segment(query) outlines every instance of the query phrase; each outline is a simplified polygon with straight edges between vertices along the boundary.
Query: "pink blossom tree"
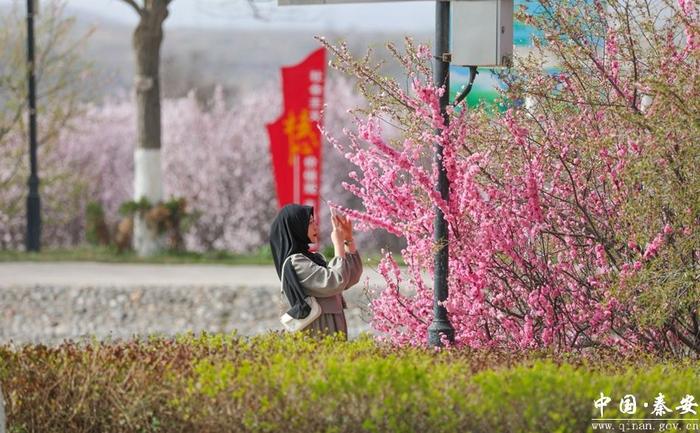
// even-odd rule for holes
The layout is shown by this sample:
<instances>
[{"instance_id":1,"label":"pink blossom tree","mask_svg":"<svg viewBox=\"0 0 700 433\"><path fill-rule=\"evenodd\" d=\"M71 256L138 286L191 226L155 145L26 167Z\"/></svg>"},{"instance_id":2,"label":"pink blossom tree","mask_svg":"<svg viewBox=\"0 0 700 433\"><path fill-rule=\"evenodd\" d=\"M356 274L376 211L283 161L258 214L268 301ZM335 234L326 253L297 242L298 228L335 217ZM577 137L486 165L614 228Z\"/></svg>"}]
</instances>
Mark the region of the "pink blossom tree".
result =
<instances>
[{"instance_id":1,"label":"pink blossom tree","mask_svg":"<svg viewBox=\"0 0 700 433\"><path fill-rule=\"evenodd\" d=\"M208 106L201 106L193 92L184 98L163 101L163 139L164 191L165 197L185 197L189 208L197 213L197 218L186 234L185 243L188 249L198 251L217 249L243 252L263 244L266 234L263 222L269 219L274 211L274 198L264 126L265 118L274 116L269 107L274 95L271 89L254 95L250 94L239 99L235 106L226 103L222 91L217 91ZM115 218L120 204L130 199L133 189L133 161L131 145L136 133L133 119L135 115L134 105L127 99L92 107L78 123L79 129L68 131L62 139L61 156L88 180L92 180L86 196L102 203L107 214ZM83 211L75 210L76 217L81 218Z\"/></svg>"},{"instance_id":2,"label":"pink blossom tree","mask_svg":"<svg viewBox=\"0 0 700 433\"><path fill-rule=\"evenodd\" d=\"M215 250L249 251L267 242L269 222L274 216L276 206L265 123L273 120L278 106L275 102L278 96L269 88L265 91L248 94L237 100L235 105L226 104L222 93L217 90L207 110L202 110L193 96L176 101L165 108L164 117L169 120L164 130L165 174L165 194L185 196L200 215L186 237L188 248L198 251Z\"/></svg>"},{"instance_id":3,"label":"pink blossom tree","mask_svg":"<svg viewBox=\"0 0 700 433\"><path fill-rule=\"evenodd\" d=\"M432 223L435 205L443 211L449 226L449 299L444 303L456 331L456 345L476 347L580 349L605 347L623 350L639 348L700 353L698 326L698 225L700 220L698 160L699 64L697 5L690 2L656 5L664 11L645 8L646 2L544 2L537 17L521 11L519 18L541 30L533 54L520 59L504 78L507 84L502 101L509 109L500 114L484 108L476 110L449 110L450 124L444 125L437 100L445 89L432 86L429 48L408 43L405 53L389 47L406 69L411 86L408 90L392 79L380 76L368 57L357 61L344 46L327 45L336 55L335 66L357 77L370 103L368 113L358 119L356 131L347 133L350 143L335 143L357 168L346 188L362 200L363 212L339 207L366 227L381 228L408 241L401 253L409 271L403 276L390 254L378 267L388 285L373 303L373 327L396 344L426 345L433 304L433 290L423 277L433 271ZM444 201L434 189L438 169L430 159L437 141L445 147L443 160L450 183L450 201ZM401 125L402 138L388 141L381 135L384 124ZM558 61L560 72L549 75L542 67L545 56Z\"/></svg>"},{"instance_id":4,"label":"pink blossom tree","mask_svg":"<svg viewBox=\"0 0 700 433\"><path fill-rule=\"evenodd\" d=\"M343 183L351 181L349 174L353 171L354 165L328 141L324 139L323 160L323 170L321 186L322 205L320 211L322 233L326 235L326 239L321 239L322 243L329 243L330 225L330 214L327 202L339 203L351 208L357 208L362 206L362 200L344 187ZM343 130L351 126L353 122L351 115L352 111L366 107L366 99L356 89L354 83L347 78L340 76L335 76L328 82L326 107L323 112L323 119L326 132L346 142L342 136ZM394 249L403 245L403 241L381 229L370 229L356 233L356 241L359 249L366 252L378 252L381 248ZM389 131L390 135L395 131Z\"/></svg>"},{"instance_id":5,"label":"pink blossom tree","mask_svg":"<svg viewBox=\"0 0 700 433\"><path fill-rule=\"evenodd\" d=\"M196 251L223 250L235 252L250 252L266 245L269 225L276 211L276 203L265 124L275 118L281 108L280 95L272 84L260 90L238 96L234 103L229 103L221 91L216 91L211 101L202 104L193 93L184 98L163 100L164 192L167 198L172 196L185 197L191 210L196 211L197 217L187 232L185 242L187 249ZM120 204L133 197L133 143L135 139L135 105L127 99L112 99L100 104L91 104L81 107L81 113L62 129L50 151L42 155L42 169L46 176L44 187L45 221L44 244L50 247L71 246L84 242L85 209L89 200L101 203L110 222L115 224ZM348 79L332 78L328 84L328 100L324 115L328 127L339 133L351 123L345 115L347 109L363 103ZM346 204L350 194L341 187L336 177L340 173L347 173L346 160L326 143L324 158L325 176L321 191L324 199ZM8 241L1 245L5 248L20 248L22 243L24 226L23 213L18 211L1 229ZM17 182L17 188L0 188L0 203L23 203L23 182ZM24 145L19 135L3 149L20 152Z\"/></svg>"}]
</instances>

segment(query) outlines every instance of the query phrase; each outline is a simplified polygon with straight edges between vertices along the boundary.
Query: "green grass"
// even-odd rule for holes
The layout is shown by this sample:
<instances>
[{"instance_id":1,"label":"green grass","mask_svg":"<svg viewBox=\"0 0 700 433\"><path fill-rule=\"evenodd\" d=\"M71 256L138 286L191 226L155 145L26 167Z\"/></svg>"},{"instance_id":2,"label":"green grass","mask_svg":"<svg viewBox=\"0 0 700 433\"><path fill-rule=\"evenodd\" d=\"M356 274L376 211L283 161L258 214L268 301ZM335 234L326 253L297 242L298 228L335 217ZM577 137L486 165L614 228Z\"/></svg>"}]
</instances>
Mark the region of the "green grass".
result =
<instances>
[{"instance_id":1,"label":"green grass","mask_svg":"<svg viewBox=\"0 0 700 433\"><path fill-rule=\"evenodd\" d=\"M258 252L246 254L236 254L226 251L212 251L203 253L191 252L167 252L151 257L139 257L133 252L118 253L111 248L83 246L67 249L44 249L38 253L8 250L0 250L0 262L90 262L168 264L209 264L232 265L273 265L273 260L268 247L262 248ZM362 253L363 259L366 263L368 258L371 265L377 265L381 256L375 253ZM395 255L395 259L399 265L404 265L401 255ZM332 256L332 251L323 251L327 258Z\"/></svg>"},{"instance_id":2,"label":"green grass","mask_svg":"<svg viewBox=\"0 0 700 433\"><path fill-rule=\"evenodd\" d=\"M224 251L215 251L203 253L189 252L167 252L151 257L139 257L133 252L118 253L112 249L91 247L78 247L70 249L45 249L38 253L6 250L0 251L0 262L28 261L33 262L60 262L64 261L79 262L87 261L117 263L141 263L164 264L214 264L237 265L272 265L272 259L266 251L250 254L235 254Z\"/></svg>"}]
</instances>

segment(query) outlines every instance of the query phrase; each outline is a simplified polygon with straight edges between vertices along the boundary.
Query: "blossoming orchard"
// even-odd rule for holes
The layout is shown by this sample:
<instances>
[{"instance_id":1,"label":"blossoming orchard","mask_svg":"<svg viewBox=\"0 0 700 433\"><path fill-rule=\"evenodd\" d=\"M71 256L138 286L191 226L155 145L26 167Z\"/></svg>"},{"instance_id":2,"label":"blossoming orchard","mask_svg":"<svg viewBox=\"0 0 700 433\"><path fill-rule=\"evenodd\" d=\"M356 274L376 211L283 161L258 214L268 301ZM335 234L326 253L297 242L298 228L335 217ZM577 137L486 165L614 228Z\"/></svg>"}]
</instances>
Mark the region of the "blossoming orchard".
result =
<instances>
[{"instance_id":1,"label":"blossoming orchard","mask_svg":"<svg viewBox=\"0 0 700 433\"><path fill-rule=\"evenodd\" d=\"M315 74L312 120L323 119L324 159L307 158L305 191L317 193L315 167L322 166L320 222L330 221L326 201L354 221L364 259L379 254L378 271L385 282L371 295L371 326L379 340L397 346L425 346L433 311L434 241L435 208L443 212L449 231L449 296L443 304L455 329L455 346L516 352L525 349L589 352L594 349L700 355L700 53L700 0L559 1L539 0L537 8L517 8L516 22L532 27L532 48L516 54L511 68L480 72L477 81L488 74L499 76L497 103L466 107L466 102L448 106L446 123L438 99L451 89L433 84L432 48L407 36L404 46L388 44L388 51L401 68L400 76L386 76L372 54L352 53L346 44L319 39L332 59L324 90ZM268 245L269 226L278 209L265 127L278 116L279 89L266 86L242 91L228 99L221 88L205 103L194 95L158 99L158 155L162 162L163 197L181 197L192 213L181 243L189 252L223 251L254 254ZM134 148L138 135L136 97L110 98L101 103L82 103L78 92L55 92L39 102L46 105L39 117L43 242L50 247L75 247L85 242L89 202L99 203L108 226L117 225L120 208L134 197ZM22 95L0 113L0 250L21 250L25 233L26 131L21 119ZM56 65L46 66L57 86L89 75L71 51ZM440 167L432 158L439 143L450 187L447 201L435 189ZM24 69L15 65L19 72L5 79L0 65L0 83L12 83L7 92L17 88ZM142 92L152 91L153 82L141 77ZM12 38L11 31L0 29L0 44ZM54 36L41 38L59 40L61 25L55 25ZM4 51L16 63L17 49Z\"/></svg>"}]
</instances>

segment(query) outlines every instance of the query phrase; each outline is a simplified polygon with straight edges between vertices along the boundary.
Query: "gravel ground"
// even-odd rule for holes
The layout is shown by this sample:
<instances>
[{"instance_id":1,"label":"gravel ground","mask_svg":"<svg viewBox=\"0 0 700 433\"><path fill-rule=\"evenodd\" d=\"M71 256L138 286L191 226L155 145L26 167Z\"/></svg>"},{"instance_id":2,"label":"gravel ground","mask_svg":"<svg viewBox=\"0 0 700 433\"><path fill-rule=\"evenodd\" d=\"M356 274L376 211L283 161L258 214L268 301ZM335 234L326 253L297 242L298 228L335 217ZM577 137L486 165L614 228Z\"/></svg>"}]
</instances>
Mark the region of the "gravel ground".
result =
<instances>
[{"instance_id":1,"label":"gravel ground","mask_svg":"<svg viewBox=\"0 0 700 433\"><path fill-rule=\"evenodd\" d=\"M281 308L278 280L275 273L266 267L236 267L141 265L11 263L0 265L0 344L11 342L55 344L67 339L77 339L87 336L118 339L157 333L169 335L188 331L229 332L236 330L243 335L252 335L282 328L278 321ZM361 283L344 293L348 307L346 314L351 339L364 331L371 332L366 306L369 300L365 294ZM370 275L368 283L377 288L382 280Z\"/></svg>"},{"instance_id":2,"label":"gravel ground","mask_svg":"<svg viewBox=\"0 0 700 433\"><path fill-rule=\"evenodd\" d=\"M32 286L13 286L0 288L0 344L11 341L54 344L66 339L75 339L86 336L121 338L155 333L174 334L188 331L229 332L235 329L242 335L252 335L272 330L281 330L278 311L279 290L275 287L187 286L82 287L36 285ZM349 329L349 337L353 338L362 331L369 331L368 316L362 313L359 305L363 296L360 290L351 290L344 294L349 307L346 311Z\"/></svg>"}]
</instances>

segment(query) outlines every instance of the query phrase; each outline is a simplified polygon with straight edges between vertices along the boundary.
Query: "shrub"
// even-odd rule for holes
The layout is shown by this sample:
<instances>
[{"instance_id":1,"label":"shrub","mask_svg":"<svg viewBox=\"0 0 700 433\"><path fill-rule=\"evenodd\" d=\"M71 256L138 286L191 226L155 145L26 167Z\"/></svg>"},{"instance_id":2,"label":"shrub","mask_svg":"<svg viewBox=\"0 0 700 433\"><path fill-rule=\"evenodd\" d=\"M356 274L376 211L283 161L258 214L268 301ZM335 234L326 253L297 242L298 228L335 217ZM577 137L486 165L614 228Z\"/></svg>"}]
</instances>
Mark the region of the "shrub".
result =
<instances>
[{"instance_id":1,"label":"shrub","mask_svg":"<svg viewBox=\"0 0 700 433\"><path fill-rule=\"evenodd\" d=\"M187 204L184 198L171 197L168 201L152 204L146 197L142 197L139 201L130 200L123 203L119 206L119 213L124 216L133 221L134 214L139 213L144 215L146 224L160 236L167 235L167 246L170 251L184 251L184 240L183 235L195 219L196 211L192 212L187 212Z\"/></svg>"},{"instance_id":2,"label":"shrub","mask_svg":"<svg viewBox=\"0 0 700 433\"><path fill-rule=\"evenodd\" d=\"M87 204L86 213L86 240L93 245L99 245L106 246L111 244L111 237L110 232L105 220L104 211L100 203L95 202L91 202Z\"/></svg>"},{"instance_id":3,"label":"shrub","mask_svg":"<svg viewBox=\"0 0 700 433\"><path fill-rule=\"evenodd\" d=\"M74 432L97 431L124 432L263 432L300 432L305 431L350 432L576 432L590 431L591 419L600 415L593 402L603 393L614 400L605 408L606 417L653 418L650 408L642 408L641 401L665 394L667 406L675 408L683 397L693 393L699 370L696 362L673 362L641 354L627 357L601 352L595 360L576 355L558 355L542 351L512 354L463 348L437 351L419 348L398 348L373 341L367 334L349 342L333 337L271 333L249 338L232 335L181 335L174 338L151 337L117 342L67 342L54 348L40 345L0 346L0 382L6 397L10 432ZM640 406L635 416L619 414L617 401L627 394L636 394Z\"/></svg>"}]
</instances>

